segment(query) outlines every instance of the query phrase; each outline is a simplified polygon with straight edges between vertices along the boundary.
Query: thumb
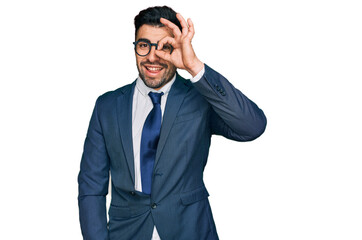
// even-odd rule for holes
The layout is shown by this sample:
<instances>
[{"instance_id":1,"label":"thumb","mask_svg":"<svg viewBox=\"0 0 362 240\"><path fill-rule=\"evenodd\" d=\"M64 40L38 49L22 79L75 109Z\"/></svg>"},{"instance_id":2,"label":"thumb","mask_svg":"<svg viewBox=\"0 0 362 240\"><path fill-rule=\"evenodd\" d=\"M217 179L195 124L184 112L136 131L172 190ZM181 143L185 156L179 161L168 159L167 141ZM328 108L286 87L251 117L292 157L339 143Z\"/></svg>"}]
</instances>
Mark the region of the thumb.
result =
<instances>
[{"instance_id":1,"label":"thumb","mask_svg":"<svg viewBox=\"0 0 362 240\"><path fill-rule=\"evenodd\" d=\"M171 56L170 54L163 51L157 50L156 49L155 53L158 57L164 60L172 62L171 61Z\"/></svg>"}]
</instances>

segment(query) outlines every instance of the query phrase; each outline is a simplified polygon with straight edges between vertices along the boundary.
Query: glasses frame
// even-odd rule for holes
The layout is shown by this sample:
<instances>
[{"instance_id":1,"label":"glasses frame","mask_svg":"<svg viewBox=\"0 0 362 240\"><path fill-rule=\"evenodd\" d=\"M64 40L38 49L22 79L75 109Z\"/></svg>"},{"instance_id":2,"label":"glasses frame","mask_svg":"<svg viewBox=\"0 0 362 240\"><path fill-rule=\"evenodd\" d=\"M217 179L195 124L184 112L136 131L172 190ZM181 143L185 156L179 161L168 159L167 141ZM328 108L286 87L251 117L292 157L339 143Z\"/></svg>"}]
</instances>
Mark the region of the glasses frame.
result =
<instances>
[{"instance_id":1,"label":"glasses frame","mask_svg":"<svg viewBox=\"0 0 362 240\"><path fill-rule=\"evenodd\" d=\"M148 55L151 51L152 46L155 46L155 49L158 50L157 47L158 49L158 42L156 43L152 43L148 41L144 40L140 40L133 42L134 46L134 51L135 49L136 54L143 57ZM142 55L137 52L136 47L139 42L141 42L145 43L149 45L149 52L148 50L147 54ZM172 54L173 50L174 49L172 45L170 45L171 49L170 54Z\"/></svg>"}]
</instances>

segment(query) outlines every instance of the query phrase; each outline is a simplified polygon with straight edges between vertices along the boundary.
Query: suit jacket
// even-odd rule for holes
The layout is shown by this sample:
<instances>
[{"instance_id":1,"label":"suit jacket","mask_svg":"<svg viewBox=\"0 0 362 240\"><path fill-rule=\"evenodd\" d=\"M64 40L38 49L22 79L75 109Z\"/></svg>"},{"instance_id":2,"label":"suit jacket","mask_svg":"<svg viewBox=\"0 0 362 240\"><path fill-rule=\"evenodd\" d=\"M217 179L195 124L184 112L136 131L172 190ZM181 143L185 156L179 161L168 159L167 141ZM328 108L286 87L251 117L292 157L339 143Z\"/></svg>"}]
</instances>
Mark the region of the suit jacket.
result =
<instances>
[{"instance_id":1,"label":"suit jacket","mask_svg":"<svg viewBox=\"0 0 362 240\"><path fill-rule=\"evenodd\" d=\"M155 225L162 240L213 240L218 238L208 199L208 194L203 181L203 171L207 161L212 133L237 141L250 141L261 135L266 128L266 119L261 109L238 90L221 75L206 65L204 76L194 84L178 75L169 93L165 109L155 161L151 196L134 190L134 165L132 139L132 105L135 82L111 92L106 93L98 98L92 115L84 146L80 172L78 177L79 187L79 195L78 200L82 233L85 240L150 240ZM107 224L106 201L110 174L111 178L112 199L109 211L109 220Z\"/></svg>"}]
</instances>

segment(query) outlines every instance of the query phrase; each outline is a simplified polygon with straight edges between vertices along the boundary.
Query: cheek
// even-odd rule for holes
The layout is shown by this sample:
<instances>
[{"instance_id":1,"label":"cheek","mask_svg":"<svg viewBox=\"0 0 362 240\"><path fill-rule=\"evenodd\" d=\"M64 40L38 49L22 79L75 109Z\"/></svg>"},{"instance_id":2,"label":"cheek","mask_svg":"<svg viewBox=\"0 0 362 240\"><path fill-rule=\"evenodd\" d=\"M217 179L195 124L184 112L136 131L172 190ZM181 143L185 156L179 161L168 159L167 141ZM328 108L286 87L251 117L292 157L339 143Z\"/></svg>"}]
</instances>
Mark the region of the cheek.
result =
<instances>
[{"instance_id":1,"label":"cheek","mask_svg":"<svg viewBox=\"0 0 362 240\"><path fill-rule=\"evenodd\" d=\"M168 64L168 71L171 72L175 71L176 69L174 65L170 64Z\"/></svg>"},{"instance_id":2,"label":"cheek","mask_svg":"<svg viewBox=\"0 0 362 240\"><path fill-rule=\"evenodd\" d=\"M136 53L135 56L137 63L143 62L141 61L145 58L138 55Z\"/></svg>"},{"instance_id":3,"label":"cheek","mask_svg":"<svg viewBox=\"0 0 362 240\"><path fill-rule=\"evenodd\" d=\"M142 59L136 57L136 63L139 68L141 68L140 62L141 64L142 60Z\"/></svg>"},{"instance_id":4,"label":"cheek","mask_svg":"<svg viewBox=\"0 0 362 240\"><path fill-rule=\"evenodd\" d=\"M174 65L167 61L165 63L167 64L168 68L168 70L172 70L174 67Z\"/></svg>"}]
</instances>

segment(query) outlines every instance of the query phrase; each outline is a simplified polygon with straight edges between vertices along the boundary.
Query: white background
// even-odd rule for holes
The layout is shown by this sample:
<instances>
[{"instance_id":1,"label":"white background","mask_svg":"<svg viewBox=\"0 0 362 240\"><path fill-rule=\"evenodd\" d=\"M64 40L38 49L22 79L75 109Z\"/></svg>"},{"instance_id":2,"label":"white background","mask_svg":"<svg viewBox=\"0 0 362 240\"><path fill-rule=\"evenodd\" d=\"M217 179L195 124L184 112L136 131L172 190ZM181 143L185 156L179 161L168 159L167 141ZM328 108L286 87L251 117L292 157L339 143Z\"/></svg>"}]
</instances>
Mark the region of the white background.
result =
<instances>
[{"instance_id":1,"label":"white background","mask_svg":"<svg viewBox=\"0 0 362 240\"><path fill-rule=\"evenodd\" d=\"M362 46L362 9L358 1L309 0L299 1L236 1L232 0L214 1L81 1L77 0L49 1L4 1L0 2L0 158L1 224L0 239L82 239L78 219L77 194L77 178L84 139L95 100L100 94L132 82L137 76L133 47L134 33L133 18L141 10L149 6L168 4L186 17L191 17L195 25L194 47L199 58L221 73L263 109L268 119L267 129L263 136L251 143L237 143L218 137L213 137L208 166L205 170L205 179L220 239L264 240L273 239L281 240L362 239L362 193L361 114ZM190 77L183 71L182 76Z\"/></svg>"}]
</instances>

